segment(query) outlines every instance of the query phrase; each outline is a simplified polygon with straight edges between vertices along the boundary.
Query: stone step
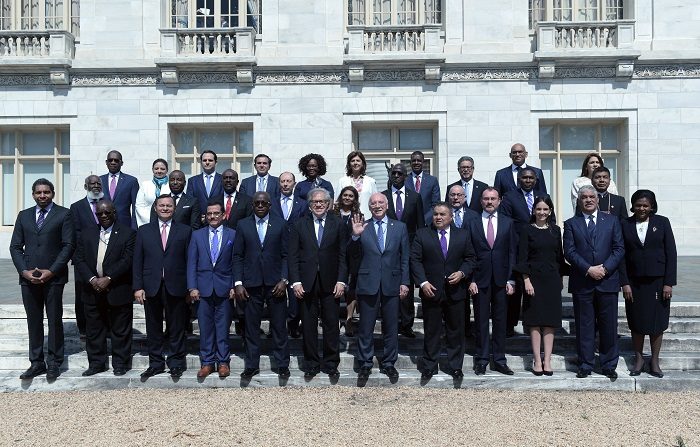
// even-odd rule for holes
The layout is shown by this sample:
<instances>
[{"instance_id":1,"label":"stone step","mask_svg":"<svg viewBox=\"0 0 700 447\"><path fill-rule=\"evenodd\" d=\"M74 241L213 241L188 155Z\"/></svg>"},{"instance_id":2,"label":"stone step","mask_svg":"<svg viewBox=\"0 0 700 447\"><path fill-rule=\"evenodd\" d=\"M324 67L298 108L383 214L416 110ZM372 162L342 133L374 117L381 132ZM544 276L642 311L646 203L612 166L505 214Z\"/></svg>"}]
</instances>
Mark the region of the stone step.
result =
<instances>
[{"instance_id":1,"label":"stone step","mask_svg":"<svg viewBox=\"0 0 700 447\"><path fill-rule=\"evenodd\" d=\"M302 387L335 386L366 387L405 386L416 387L449 388L509 389L518 390L587 390L610 391L661 391L700 390L700 372L671 371L662 379L641 376L631 377L621 371L618 379L612 380L595 373L584 379L575 379L575 372L569 371L549 377L545 376L537 377L528 372L517 372L512 377L489 371L483 376L476 376L468 372L462 380L456 380L441 372L426 382L421 381L420 372L400 370L400 377L393 383L375 368L367 381L358 382L356 373L343 372L338 380L331 381L327 375L321 374L310 380L306 380L301 372L293 370L290 379L281 379L275 374L265 370L250 380L243 380L237 374L221 380L215 374L203 380L196 379L196 370L192 369L186 371L180 379L173 379L166 373L142 381L139 370L131 370L125 376L115 377L110 371L89 377L81 377L81 371L65 371L56 381L48 382L44 375L25 381L17 379L21 371L0 371L0 392L21 391L34 391L47 392L85 390L108 390L142 388L156 388L160 389L246 387L254 388L287 386Z\"/></svg>"}]
</instances>

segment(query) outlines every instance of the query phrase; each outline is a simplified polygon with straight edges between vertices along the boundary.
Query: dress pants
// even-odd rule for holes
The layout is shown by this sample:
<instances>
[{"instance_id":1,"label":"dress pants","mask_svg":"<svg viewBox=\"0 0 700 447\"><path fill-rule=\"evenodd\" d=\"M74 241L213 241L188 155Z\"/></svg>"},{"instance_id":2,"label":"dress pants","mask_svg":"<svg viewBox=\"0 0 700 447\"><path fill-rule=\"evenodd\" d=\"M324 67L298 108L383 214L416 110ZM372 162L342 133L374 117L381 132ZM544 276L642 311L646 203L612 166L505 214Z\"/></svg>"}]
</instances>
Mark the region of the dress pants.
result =
<instances>
[{"instance_id":1,"label":"dress pants","mask_svg":"<svg viewBox=\"0 0 700 447\"><path fill-rule=\"evenodd\" d=\"M274 297L272 294L273 286L261 286L259 287L245 287L249 295L247 300L241 302L245 318L245 368L259 368L260 348L260 325L265 305L267 302L273 343L273 357L276 368L288 367L290 359L286 326L287 305L285 297Z\"/></svg>"},{"instance_id":2,"label":"dress pants","mask_svg":"<svg viewBox=\"0 0 700 447\"><path fill-rule=\"evenodd\" d=\"M521 280L517 281L514 287L514 293L506 297L507 303L507 323L506 321L507 328L513 328L518 325L521 313L523 292L524 286Z\"/></svg>"},{"instance_id":3,"label":"dress pants","mask_svg":"<svg viewBox=\"0 0 700 447\"><path fill-rule=\"evenodd\" d=\"M474 365L488 365L490 353L495 364L506 365L505 350L507 307L506 288L495 285L492 279L490 286L479 289L479 293L473 296L476 329L475 333L476 345L474 360ZM489 344L489 317L492 322L492 340Z\"/></svg>"},{"instance_id":4,"label":"dress pants","mask_svg":"<svg viewBox=\"0 0 700 447\"><path fill-rule=\"evenodd\" d=\"M86 320L86 349L90 367L100 368L106 366L108 358L107 345L107 337L109 333L111 341L112 363L112 368L129 368L132 348L133 316L133 306L131 302L121 305L109 305L105 294L98 294L83 302Z\"/></svg>"},{"instance_id":5,"label":"dress pants","mask_svg":"<svg viewBox=\"0 0 700 447\"><path fill-rule=\"evenodd\" d=\"M409 285L409 291L408 296L402 300L400 300L399 306L399 330L412 329L414 322L415 315L414 294L414 289L413 285Z\"/></svg>"},{"instance_id":6,"label":"dress pants","mask_svg":"<svg viewBox=\"0 0 700 447\"><path fill-rule=\"evenodd\" d=\"M357 296L360 318L357 332L358 358L361 367L372 367L374 354L374 328L380 311L382 318L382 331L384 346L383 356L380 363L382 367L393 366L398 359L398 318L400 297L396 296L387 296L380 293L373 295L361 295ZM411 296L404 299L410 300Z\"/></svg>"},{"instance_id":7,"label":"dress pants","mask_svg":"<svg viewBox=\"0 0 700 447\"><path fill-rule=\"evenodd\" d=\"M64 335L62 317L62 295L65 284L57 284L53 282L41 285L21 285L22 298L27 317L29 341L29 359L32 364L44 364L44 331L43 320L45 306L48 323L48 351L47 362L48 366L61 366L64 360Z\"/></svg>"},{"instance_id":8,"label":"dress pants","mask_svg":"<svg viewBox=\"0 0 700 447\"><path fill-rule=\"evenodd\" d=\"M619 356L617 332L618 314L618 293L606 293L595 291L587 294L580 294L572 293L574 309L577 349L579 368L588 371L592 371L594 367L595 349L595 332L597 327L599 334L599 361L602 369L615 370L618 364Z\"/></svg>"},{"instance_id":9,"label":"dress pants","mask_svg":"<svg viewBox=\"0 0 700 447\"><path fill-rule=\"evenodd\" d=\"M200 359L201 365L230 364L230 352L229 331L231 320L231 307L228 297L221 297L213 295L208 297L201 297L199 301L198 312L198 318L200 334Z\"/></svg>"},{"instance_id":10,"label":"dress pants","mask_svg":"<svg viewBox=\"0 0 700 447\"><path fill-rule=\"evenodd\" d=\"M74 305L76 316L76 321L78 329L81 334L86 334L86 319L82 296L85 285L83 281L80 278L76 268L74 268L75 301Z\"/></svg>"},{"instance_id":11,"label":"dress pants","mask_svg":"<svg viewBox=\"0 0 700 447\"><path fill-rule=\"evenodd\" d=\"M175 368L186 368L186 342L185 330L188 316L187 305L184 296L175 296L168 293L162 280L160 287L155 296L147 298L144 304L146 320L147 341L149 354L149 366L157 369L164 368L166 362L163 353L164 336L163 331L163 313L164 310L169 341L169 354L167 358L167 365L170 369Z\"/></svg>"},{"instance_id":12,"label":"dress pants","mask_svg":"<svg viewBox=\"0 0 700 447\"><path fill-rule=\"evenodd\" d=\"M428 372L437 373L438 369L438 361L441 345L441 336L444 319L445 324L447 363L449 370L455 370L462 369L465 349L465 341L464 334L465 300L452 300L445 298L434 297L436 298L422 298L423 317L425 334L423 356L423 370Z\"/></svg>"},{"instance_id":13,"label":"dress pants","mask_svg":"<svg viewBox=\"0 0 700 447\"><path fill-rule=\"evenodd\" d=\"M320 281L318 274L311 291L306 293L303 299L298 301L301 309L304 357L307 369L316 369L321 367L325 370L331 370L337 368L340 362L339 347L339 300L334 297L332 293L328 293L320 289ZM321 316L323 335L323 366L319 357L318 348L318 324L319 312Z\"/></svg>"},{"instance_id":14,"label":"dress pants","mask_svg":"<svg viewBox=\"0 0 700 447\"><path fill-rule=\"evenodd\" d=\"M287 295L288 299L287 312L288 328L299 328L301 320L301 307L299 301L296 297L292 288L287 286Z\"/></svg>"}]
</instances>

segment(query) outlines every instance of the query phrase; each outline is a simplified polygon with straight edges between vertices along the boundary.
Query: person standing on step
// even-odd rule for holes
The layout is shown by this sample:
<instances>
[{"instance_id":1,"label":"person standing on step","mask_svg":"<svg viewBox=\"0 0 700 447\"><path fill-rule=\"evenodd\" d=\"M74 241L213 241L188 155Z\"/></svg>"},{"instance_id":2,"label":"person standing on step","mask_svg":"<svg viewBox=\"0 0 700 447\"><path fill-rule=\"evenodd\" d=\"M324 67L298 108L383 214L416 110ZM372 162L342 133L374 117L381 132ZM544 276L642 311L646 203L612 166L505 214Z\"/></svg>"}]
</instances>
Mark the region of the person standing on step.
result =
<instances>
[{"instance_id":1,"label":"person standing on step","mask_svg":"<svg viewBox=\"0 0 700 447\"><path fill-rule=\"evenodd\" d=\"M129 225L133 229L137 229L135 207L136 199L139 189L139 182L135 177L120 171L123 164L122 154L118 151L114 150L107 153L107 158L105 162L109 172L99 177L103 186L104 199L112 201L117 211L118 221L123 225Z\"/></svg>"},{"instance_id":2,"label":"person standing on step","mask_svg":"<svg viewBox=\"0 0 700 447\"><path fill-rule=\"evenodd\" d=\"M205 217L204 213L206 210L205 206L209 201L210 198L218 198L223 195L222 176L216 172L216 165L218 161L217 154L211 150L204 150L200 155L200 162L202 173L197 175L191 176L187 184L186 193L191 196L197 198L201 210L200 221L205 224Z\"/></svg>"},{"instance_id":3,"label":"person standing on step","mask_svg":"<svg viewBox=\"0 0 700 447\"><path fill-rule=\"evenodd\" d=\"M440 188L437 178L431 175L423 170L424 162L424 154L420 151L414 151L410 156L411 171L408 175L405 184L406 188L419 194L421 198L424 215L424 223L428 223L432 221L433 210L433 206L440 201Z\"/></svg>"}]
</instances>

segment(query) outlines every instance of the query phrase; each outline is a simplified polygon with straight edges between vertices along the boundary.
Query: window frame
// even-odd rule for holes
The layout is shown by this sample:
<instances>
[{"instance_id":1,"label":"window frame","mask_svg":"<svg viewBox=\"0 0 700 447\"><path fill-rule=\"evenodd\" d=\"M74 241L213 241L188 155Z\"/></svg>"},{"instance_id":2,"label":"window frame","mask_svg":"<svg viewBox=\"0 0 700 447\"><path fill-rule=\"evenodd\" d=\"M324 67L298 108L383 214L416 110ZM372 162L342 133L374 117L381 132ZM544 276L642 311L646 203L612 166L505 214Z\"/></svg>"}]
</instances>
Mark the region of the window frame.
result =
<instances>
[{"instance_id":1,"label":"window frame","mask_svg":"<svg viewBox=\"0 0 700 447\"><path fill-rule=\"evenodd\" d=\"M47 15L47 9L56 9L57 0L0 0L0 30L5 31L46 31L55 30L68 31L78 40L80 33L80 0L64 0L61 8L62 10L60 15ZM48 27L47 22L51 20L55 23L56 19L61 19L63 23L63 27ZM23 1L30 1L28 14L23 14ZM36 14L32 13L31 1L37 1Z\"/></svg>"},{"instance_id":2,"label":"window frame","mask_svg":"<svg viewBox=\"0 0 700 447\"><path fill-rule=\"evenodd\" d=\"M185 0L187 4L187 26L179 26L182 22L176 18L185 16L182 14L175 14L176 8L177 0L167 0L167 26L174 29L222 29L246 27L251 27L255 29L257 34L262 34L262 0L213 0L214 4L214 11L210 14L203 16L198 15L197 11L204 8L197 8L197 0ZM238 3L238 14L230 13L224 15L222 6L224 2L231 4ZM234 26L221 26L222 18L235 16L237 14L238 21L238 25ZM203 17L207 18L209 16L213 20L214 26L197 26L198 21ZM258 6L258 10L257 14L248 14L248 2L253 1ZM252 16L258 22L250 25L249 21ZM220 26L216 26L217 22Z\"/></svg>"},{"instance_id":3,"label":"window frame","mask_svg":"<svg viewBox=\"0 0 700 447\"><path fill-rule=\"evenodd\" d=\"M364 14L360 17L364 17L364 23L356 23L351 20L351 14L354 16L360 16L361 12L352 12L349 10L354 0L344 0L344 21L346 26L352 25L390 27L399 26L420 26L428 24L444 25L444 0L403 0L407 6L411 1L415 1L415 10L411 11L407 8L399 12L399 0L389 0L391 5L388 13L380 13L389 15L389 23L374 24L375 11L374 2L378 0L364 0ZM414 14L415 19L413 23L399 23L399 15L408 13ZM433 2L439 6L439 10L429 9L428 2ZM428 15L439 17L440 21L428 20Z\"/></svg>"},{"instance_id":4,"label":"window frame","mask_svg":"<svg viewBox=\"0 0 700 447\"><path fill-rule=\"evenodd\" d=\"M537 22L544 21L549 22L553 21L569 23L583 22L612 21L621 20L632 15L628 5L630 1L619 0L615 0L615 5L611 7L607 5L607 0L596 0L596 18L592 19L581 19L577 17L577 11L584 9L588 10L593 9L587 6L588 0L571 0L571 8L565 7L562 0L561 7L555 7L555 0L528 0L528 22L530 30L535 30ZM571 20L563 19L555 19L555 11L562 11L565 10L570 10ZM608 11L616 11L614 19L608 19ZM541 17L536 20L535 16ZM578 5L584 5L580 8ZM540 5L536 7L536 3Z\"/></svg>"}]
</instances>

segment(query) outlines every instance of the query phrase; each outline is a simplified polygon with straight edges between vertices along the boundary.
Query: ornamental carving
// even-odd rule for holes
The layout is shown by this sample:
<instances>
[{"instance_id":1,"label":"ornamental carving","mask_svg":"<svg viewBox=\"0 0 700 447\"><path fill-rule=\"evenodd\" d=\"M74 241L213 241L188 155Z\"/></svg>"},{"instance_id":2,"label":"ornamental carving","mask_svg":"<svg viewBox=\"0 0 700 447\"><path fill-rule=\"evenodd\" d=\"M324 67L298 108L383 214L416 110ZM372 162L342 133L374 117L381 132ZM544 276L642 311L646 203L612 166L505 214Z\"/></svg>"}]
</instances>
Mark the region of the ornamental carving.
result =
<instances>
[{"instance_id":1,"label":"ornamental carving","mask_svg":"<svg viewBox=\"0 0 700 447\"><path fill-rule=\"evenodd\" d=\"M681 65L647 65L635 66L633 78L663 78L667 77L676 78L683 78L700 77L700 64L689 64Z\"/></svg>"},{"instance_id":2,"label":"ornamental carving","mask_svg":"<svg viewBox=\"0 0 700 447\"><path fill-rule=\"evenodd\" d=\"M255 84L332 84L346 82L348 81L348 74L344 71L336 72L263 72L255 73Z\"/></svg>"},{"instance_id":3,"label":"ornamental carving","mask_svg":"<svg viewBox=\"0 0 700 447\"><path fill-rule=\"evenodd\" d=\"M10 75L0 76L0 86L22 86L51 85L51 80L49 74L43 74L39 75Z\"/></svg>"},{"instance_id":4,"label":"ornamental carving","mask_svg":"<svg viewBox=\"0 0 700 447\"><path fill-rule=\"evenodd\" d=\"M555 69L555 78L563 78L567 79L574 78L614 78L616 75L616 67L591 66L561 67L557 66Z\"/></svg>"},{"instance_id":5,"label":"ornamental carving","mask_svg":"<svg viewBox=\"0 0 700 447\"><path fill-rule=\"evenodd\" d=\"M237 77L235 73L217 72L180 72L178 77L180 84L208 84L229 83L233 83L237 82Z\"/></svg>"},{"instance_id":6,"label":"ornamental carving","mask_svg":"<svg viewBox=\"0 0 700 447\"><path fill-rule=\"evenodd\" d=\"M153 74L141 74L115 75L97 74L99 75L76 75L72 76L71 84L74 86L147 86L159 84L161 81L160 76Z\"/></svg>"},{"instance_id":7,"label":"ornamental carving","mask_svg":"<svg viewBox=\"0 0 700 447\"><path fill-rule=\"evenodd\" d=\"M420 71L402 70L397 71L365 71L364 76L364 81L421 81L425 79L425 70Z\"/></svg>"},{"instance_id":8,"label":"ornamental carving","mask_svg":"<svg viewBox=\"0 0 700 447\"><path fill-rule=\"evenodd\" d=\"M525 80L537 78L537 70L528 68L526 69L494 69L496 70L485 69L445 70L442 76L442 81L472 81L495 80Z\"/></svg>"}]
</instances>

